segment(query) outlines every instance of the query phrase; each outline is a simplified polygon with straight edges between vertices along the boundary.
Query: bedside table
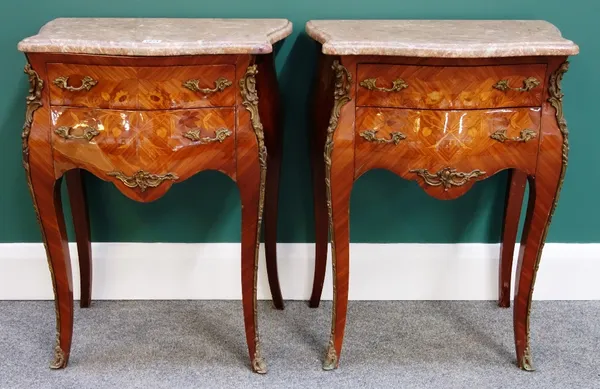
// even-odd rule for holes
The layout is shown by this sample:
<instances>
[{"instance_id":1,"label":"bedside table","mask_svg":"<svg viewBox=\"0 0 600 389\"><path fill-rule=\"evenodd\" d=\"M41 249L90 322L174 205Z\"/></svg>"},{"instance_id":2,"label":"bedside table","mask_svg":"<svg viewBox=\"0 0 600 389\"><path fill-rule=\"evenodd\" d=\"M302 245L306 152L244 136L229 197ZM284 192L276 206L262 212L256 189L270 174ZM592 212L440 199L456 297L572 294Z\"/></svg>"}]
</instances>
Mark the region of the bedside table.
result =
<instances>
[{"instance_id":1,"label":"bedside table","mask_svg":"<svg viewBox=\"0 0 600 389\"><path fill-rule=\"evenodd\" d=\"M275 305L282 308L275 259L276 215L281 145L278 92L271 45L291 34L291 23L283 19L55 19L43 27L38 34L19 43L19 50L25 52L29 63L25 68L30 84L25 124L22 132L23 162L47 253L56 302L57 336L52 368L65 368L69 360L73 323L73 300L71 266L60 194L61 177L66 176L76 231L82 279L82 306L90 306L91 274L89 225L80 170L84 169L113 184L126 196L136 201L149 202L162 197L171 186L207 169L218 170L238 183L242 205L242 237L241 248L242 296L247 343L253 371L265 374L266 368L260 352L256 313L256 284L261 224L264 210L269 277Z\"/></svg>"},{"instance_id":2,"label":"bedside table","mask_svg":"<svg viewBox=\"0 0 600 389\"><path fill-rule=\"evenodd\" d=\"M312 156L316 226L316 266L311 306L318 306L324 279L329 228L332 250L334 289L332 331L324 365L326 370L338 367L346 320L349 276L349 203L353 182L368 170L380 168L390 170L403 178L416 181L425 192L438 199L455 199L469 190L474 183L509 168L511 172L506 208L500 269L500 306L508 306L513 252L526 179L531 187L528 210L523 232L515 287L514 330L518 367L532 371L529 337L529 318L534 282L549 224L556 206L567 166L568 132L562 106L561 80L568 67L567 56L577 54L579 49L573 42L563 39L558 29L545 21L419 21L383 20L329 21L307 22L306 32L321 45L315 102L315 129Z\"/></svg>"}]
</instances>

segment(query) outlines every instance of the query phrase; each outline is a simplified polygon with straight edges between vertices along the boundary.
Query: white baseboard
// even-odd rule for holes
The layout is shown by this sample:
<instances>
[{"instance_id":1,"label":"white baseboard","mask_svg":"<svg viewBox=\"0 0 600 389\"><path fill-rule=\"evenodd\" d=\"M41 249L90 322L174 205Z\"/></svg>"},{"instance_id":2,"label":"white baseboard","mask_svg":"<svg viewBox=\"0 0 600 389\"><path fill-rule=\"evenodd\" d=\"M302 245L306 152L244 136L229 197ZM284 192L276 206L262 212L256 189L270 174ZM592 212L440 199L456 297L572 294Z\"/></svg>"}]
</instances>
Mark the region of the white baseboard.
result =
<instances>
[{"instance_id":1,"label":"white baseboard","mask_svg":"<svg viewBox=\"0 0 600 389\"><path fill-rule=\"evenodd\" d=\"M351 244L350 300L493 300L497 298L499 244ZM94 264L93 298L104 300L153 299L241 299L239 243L186 244L178 243L94 243L92 247ZM566 244L552 243L546 245L535 288L534 298L540 300L600 300L600 243L588 244ZM42 243L0 243L0 299L13 300L53 299L51 284ZM307 300L310 296L314 266L314 244L278 244L280 281L284 300ZM259 299L270 299L264 263L264 254L262 246L258 293ZM75 299L79 296L79 283L76 247L71 243ZM330 300L332 296L330 265L329 265L322 299Z\"/></svg>"}]
</instances>

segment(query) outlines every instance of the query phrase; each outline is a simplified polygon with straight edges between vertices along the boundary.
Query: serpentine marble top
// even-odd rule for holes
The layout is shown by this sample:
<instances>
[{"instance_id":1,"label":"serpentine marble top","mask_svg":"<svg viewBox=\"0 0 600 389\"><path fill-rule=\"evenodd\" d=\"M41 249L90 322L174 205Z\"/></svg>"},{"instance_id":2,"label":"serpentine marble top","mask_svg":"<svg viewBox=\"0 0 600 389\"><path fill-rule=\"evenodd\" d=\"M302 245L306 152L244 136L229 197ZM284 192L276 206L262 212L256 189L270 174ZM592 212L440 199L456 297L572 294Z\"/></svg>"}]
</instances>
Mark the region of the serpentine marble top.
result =
<instances>
[{"instance_id":1,"label":"serpentine marble top","mask_svg":"<svg viewBox=\"0 0 600 389\"><path fill-rule=\"evenodd\" d=\"M272 52L272 44L287 37L292 31L292 23L285 19L156 19L131 18L58 18L43 26L37 35L22 40L18 45L19 50L25 52L41 52L110 55L157 56L215 54L262 54Z\"/></svg>"},{"instance_id":2,"label":"serpentine marble top","mask_svg":"<svg viewBox=\"0 0 600 389\"><path fill-rule=\"evenodd\" d=\"M381 55L442 58L474 58L528 56L558 56L579 54L579 47L571 41L563 38L558 28L546 21L488 20L483 21L473 20L312 20L306 23L306 30L309 36L323 44L322 53L333 55Z\"/></svg>"}]
</instances>

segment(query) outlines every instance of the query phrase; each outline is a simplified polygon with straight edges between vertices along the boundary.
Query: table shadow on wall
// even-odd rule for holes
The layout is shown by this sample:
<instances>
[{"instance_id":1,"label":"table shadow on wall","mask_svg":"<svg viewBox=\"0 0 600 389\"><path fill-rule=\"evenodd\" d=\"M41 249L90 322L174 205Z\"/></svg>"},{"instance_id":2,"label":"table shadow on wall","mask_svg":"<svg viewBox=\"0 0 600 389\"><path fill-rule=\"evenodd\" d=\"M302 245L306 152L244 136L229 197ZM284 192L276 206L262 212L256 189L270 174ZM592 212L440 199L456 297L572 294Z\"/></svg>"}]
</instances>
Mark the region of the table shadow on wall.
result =
<instances>
[{"instance_id":1,"label":"table shadow on wall","mask_svg":"<svg viewBox=\"0 0 600 389\"><path fill-rule=\"evenodd\" d=\"M377 169L368 172L356 181L352 190L350 210L350 238L352 242L387 243L467 243L474 242L494 243L500 241L506 192L507 171L501 172L486 180L475 183L467 193L455 200L441 201L428 195L413 181L404 180L389 171Z\"/></svg>"},{"instance_id":2,"label":"table shadow on wall","mask_svg":"<svg viewBox=\"0 0 600 389\"><path fill-rule=\"evenodd\" d=\"M178 242L193 243L216 242L239 242L241 234L241 209L239 192L235 183L224 174L210 170L201 172L180 183L174 184L162 198L149 203L141 203L125 198L112 183L104 182L86 171L84 175L90 213L92 241L97 242ZM74 241L71 217L63 179L63 204L70 240Z\"/></svg>"}]
</instances>

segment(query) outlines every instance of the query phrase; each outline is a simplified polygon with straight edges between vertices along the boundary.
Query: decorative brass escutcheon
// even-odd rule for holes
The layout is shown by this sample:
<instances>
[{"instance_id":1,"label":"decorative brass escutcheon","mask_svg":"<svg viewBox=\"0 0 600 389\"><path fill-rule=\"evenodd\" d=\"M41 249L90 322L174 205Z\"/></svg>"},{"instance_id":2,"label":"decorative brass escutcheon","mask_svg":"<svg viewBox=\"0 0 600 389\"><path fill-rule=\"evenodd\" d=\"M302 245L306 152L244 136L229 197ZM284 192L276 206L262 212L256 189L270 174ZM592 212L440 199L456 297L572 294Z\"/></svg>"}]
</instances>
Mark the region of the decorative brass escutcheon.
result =
<instances>
[{"instance_id":1,"label":"decorative brass escutcheon","mask_svg":"<svg viewBox=\"0 0 600 389\"><path fill-rule=\"evenodd\" d=\"M54 130L55 134L67 140L78 140L78 139L90 141L96 136L100 134L100 131L95 128L87 126L82 126L83 131L80 135L70 133L75 129L80 128L78 127L61 126Z\"/></svg>"},{"instance_id":2,"label":"decorative brass escutcheon","mask_svg":"<svg viewBox=\"0 0 600 389\"><path fill-rule=\"evenodd\" d=\"M76 92L85 90L88 91L98 83L98 81L89 76L85 76L82 80L82 84L78 87L73 87L68 85L69 77L58 77L52 82L61 89L65 89L72 92Z\"/></svg>"},{"instance_id":3,"label":"decorative brass escutcheon","mask_svg":"<svg viewBox=\"0 0 600 389\"><path fill-rule=\"evenodd\" d=\"M117 171L106 173L110 176L117 178L125 185L130 188L140 187L141 192L145 192L147 188L153 188L157 187L166 180L174 181L180 179L175 173L168 173L160 175L150 173L146 171L140 170L130 176L126 176L123 172Z\"/></svg>"},{"instance_id":4,"label":"decorative brass escutcheon","mask_svg":"<svg viewBox=\"0 0 600 389\"><path fill-rule=\"evenodd\" d=\"M527 92L531 90L540 85L540 81L533 77L527 77L523 82L523 86L519 88L510 87L508 80L501 80L494 84L493 88L503 91L511 90L521 92Z\"/></svg>"},{"instance_id":5,"label":"decorative brass escutcheon","mask_svg":"<svg viewBox=\"0 0 600 389\"><path fill-rule=\"evenodd\" d=\"M200 129L196 129L188 131L189 132L184 133L184 137L189 139L200 144L205 144L215 142L223 143L222 142L233 133L231 131L225 128L221 128L217 130L216 129L214 137L200 137Z\"/></svg>"},{"instance_id":6,"label":"decorative brass escutcheon","mask_svg":"<svg viewBox=\"0 0 600 389\"><path fill-rule=\"evenodd\" d=\"M396 145L403 140L407 138L403 133L399 132L391 132L389 139L382 138L378 138L376 135L378 131L376 130L366 130L359 133L359 135L367 141L377 143L383 144L392 143Z\"/></svg>"},{"instance_id":7,"label":"decorative brass escutcheon","mask_svg":"<svg viewBox=\"0 0 600 389\"><path fill-rule=\"evenodd\" d=\"M361 81L359 85L371 91L376 90L374 91L389 92L398 92L409 87L409 86L403 79L399 78L392 82L392 87L390 88L379 87L376 85L377 79L375 78L369 78Z\"/></svg>"},{"instance_id":8,"label":"decorative brass escutcheon","mask_svg":"<svg viewBox=\"0 0 600 389\"><path fill-rule=\"evenodd\" d=\"M232 85L232 82L227 79L223 77L219 77L215 82L215 87L211 89L209 88L202 88L199 86L200 80L196 79L191 79L183 82L183 86L188 89L194 92L199 92L205 94L210 94L222 91L226 88Z\"/></svg>"},{"instance_id":9,"label":"decorative brass escutcheon","mask_svg":"<svg viewBox=\"0 0 600 389\"><path fill-rule=\"evenodd\" d=\"M486 174L485 172L478 169L476 169L470 172L457 172L455 168L447 167L433 174L426 169L411 169L409 172L418 174L423 179L425 183L431 186L444 186L444 191L448 191L452 187L465 185L470 179L477 178Z\"/></svg>"},{"instance_id":10,"label":"decorative brass escutcheon","mask_svg":"<svg viewBox=\"0 0 600 389\"><path fill-rule=\"evenodd\" d=\"M537 133L533 130L529 129L525 129L520 131L520 136L511 138L506 135L507 129L502 129L496 131L490 135L490 139L491 138L498 141L503 143L506 141L522 142L525 143L537 137Z\"/></svg>"}]
</instances>

